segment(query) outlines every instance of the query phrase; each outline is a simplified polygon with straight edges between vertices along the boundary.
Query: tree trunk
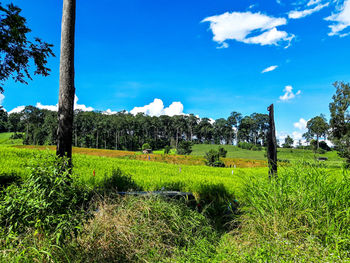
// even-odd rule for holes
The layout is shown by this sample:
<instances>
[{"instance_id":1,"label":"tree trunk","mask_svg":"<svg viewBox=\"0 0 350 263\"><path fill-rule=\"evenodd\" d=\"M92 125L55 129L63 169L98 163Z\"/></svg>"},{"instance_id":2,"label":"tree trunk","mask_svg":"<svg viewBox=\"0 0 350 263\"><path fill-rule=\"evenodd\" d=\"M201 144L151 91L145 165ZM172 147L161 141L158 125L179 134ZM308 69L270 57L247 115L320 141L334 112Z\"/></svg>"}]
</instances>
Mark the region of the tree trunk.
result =
<instances>
[{"instance_id":1,"label":"tree trunk","mask_svg":"<svg viewBox=\"0 0 350 263\"><path fill-rule=\"evenodd\" d=\"M58 113L57 147L56 154L61 157L66 156L69 158L71 166L72 148L72 137L74 97L75 96L74 73L74 45L75 41L74 37L75 33L75 20L76 0L64 0L63 3L62 24L61 33L61 43L60 66L60 71Z\"/></svg>"},{"instance_id":2,"label":"tree trunk","mask_svg":"<svg viewBox=\"0 0 350 263\"><path fill-rule=\"evenodd\" d=\"M267 153L269 169L269 177L278 175L277 174L277 144L275 132L274 111L274 107L272 103L268 108L269 114L269 127L267 139L268 139L268 144Z\"/></svg>"}]
</instances>

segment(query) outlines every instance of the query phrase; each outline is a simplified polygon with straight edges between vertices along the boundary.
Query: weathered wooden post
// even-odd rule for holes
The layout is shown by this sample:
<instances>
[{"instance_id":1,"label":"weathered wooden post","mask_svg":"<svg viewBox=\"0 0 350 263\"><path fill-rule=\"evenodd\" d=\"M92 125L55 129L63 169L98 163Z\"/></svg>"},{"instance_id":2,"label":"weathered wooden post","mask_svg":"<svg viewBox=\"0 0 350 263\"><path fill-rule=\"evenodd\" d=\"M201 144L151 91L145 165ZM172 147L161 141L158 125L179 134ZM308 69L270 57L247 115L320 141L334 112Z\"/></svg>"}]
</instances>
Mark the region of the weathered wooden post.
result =
<instances>
[{"instance_id":1,"label":"weathered wooden post","mask_svg":"<svg viewBox=\"0 0 350 263\"><path fill-rule=\"evenodd\" d=\"M269 178L271 178L271 176L276 176L277 174L277 144L275 131L274 112L274 106L272 103L267 109L269 112L269 127L267 139L268 143L267 152L269 171Z\"/></svg>"}]
</instances>

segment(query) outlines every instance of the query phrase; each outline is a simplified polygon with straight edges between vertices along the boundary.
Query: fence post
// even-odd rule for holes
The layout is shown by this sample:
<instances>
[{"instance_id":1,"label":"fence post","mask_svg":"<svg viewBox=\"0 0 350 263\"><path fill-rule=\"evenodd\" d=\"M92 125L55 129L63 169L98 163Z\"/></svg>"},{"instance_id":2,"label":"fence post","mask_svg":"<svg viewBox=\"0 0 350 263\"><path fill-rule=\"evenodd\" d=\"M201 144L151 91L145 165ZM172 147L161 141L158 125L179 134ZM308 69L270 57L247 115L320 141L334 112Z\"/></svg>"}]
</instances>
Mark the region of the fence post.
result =
<instances>
[{"instance_id":1,"label":"fence post","mask_svg":"<svg viewBox=\"0 0 350 263\"><path fill-rule=\"evenodd\" d=\"M267 109L269 112L269 126L267 139L268 143L267 152L269 171L269 178L271 178L271 176L277 176L277 144L275 131L274 112L274 106L272 103Z\"/></svg>"}]
</instances>

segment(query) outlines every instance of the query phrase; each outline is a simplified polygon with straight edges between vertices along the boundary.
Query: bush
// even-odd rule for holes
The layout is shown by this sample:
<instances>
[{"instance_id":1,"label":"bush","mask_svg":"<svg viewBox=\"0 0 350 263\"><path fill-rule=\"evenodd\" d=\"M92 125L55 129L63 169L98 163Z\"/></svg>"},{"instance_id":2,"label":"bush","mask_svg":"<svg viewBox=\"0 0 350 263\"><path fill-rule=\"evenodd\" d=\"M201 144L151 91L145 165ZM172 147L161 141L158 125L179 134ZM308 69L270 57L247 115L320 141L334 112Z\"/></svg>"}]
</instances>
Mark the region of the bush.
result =
<instances>
[{"instance_id":1,"label":"bush","mask_svg":"<svg viewBox=\"0 0 350 263\"><path fill-rule=\"evenodd\" d=\"M21 133L15 133L11 135L10 138L11 139L23 139L23 134Z\"/></svg>"},{"instance_id":2,"label":"bush","mask_svg":"<svg viewBox=\"0 0 350 263\"><path fill-rule=\"evenodd\" d=\"M68 164L66 159L60 159L52 156L48 156L40 160L41 164L33 164L30 175L20 186L11 184L0 198L0 225L6 229L7 234L12 232L17 234L26 232L30 228L34 229L40 234L54 233L57 241L61 240L65 236L70 235L71 231L77 230L77 226L79 225L84 214L82 210L82 206L87 199L87 193L81 188L74 183L68 170L64 169Z\"/></svg>"},{"instance_id":3,"label":"bush","mask_svg":"<svg viewBox=\"0 0 350 263\"><path fill-rule=\"evenodd\" d=\"M208 166L217 167L225 167L225 164L220 160L220 156L219 152L212 149L208 152L207 151L205 157L204 155L206 165Z\"/></svg>"},{"instance_id":4,"label":"bush","mask_svg":"<svg viewBox=\"0 0 350 263\"><path fill-rule=\"evenodd\" d=\"M182 141L178 144L177 153L178 154L183 155L187 155L191 154L192 150L192 146L193 146L192 142L188 141Z\"/></svg>"},{"instance_id":5,"label":"bush","mask_svg":"<svg viewBox=\"0 0 350 263\"><path fill-rule=\"evenodd\" d=\"M219 156L225 158L227 154L227 149L226 151L223 147L219 147L218 150L218 152Z\"/></svg>"},{"instance_id":6,"label":"bush","mask_svg":"<svg viewBox=\"0 0 350 263\"><path fill-rule=\"evenodd\" d=\"M327 144L325 141L320 141L319 143L319 147L324 150L327 151L331 151L331 149Z\"/></svg>"},{"instance_id":7,"label":"bush","mask_svg":"<svg viewBox=\"0 0 350 263\"><path fill-rule=\"evenodd\" d=\"M144 143L142 146L142 151L151 149L151 147L149 143Z\"/></svg>"},{"instance_id":8,"label":"bush","mask_svg":"<svg viewBox=\"0 0 350 263\"><path fill-rule=\"evenodd\" d=\"M167 145L164 147L164 154L169 154L171 150L171 146Z\"/></svg>"}]
</instances>

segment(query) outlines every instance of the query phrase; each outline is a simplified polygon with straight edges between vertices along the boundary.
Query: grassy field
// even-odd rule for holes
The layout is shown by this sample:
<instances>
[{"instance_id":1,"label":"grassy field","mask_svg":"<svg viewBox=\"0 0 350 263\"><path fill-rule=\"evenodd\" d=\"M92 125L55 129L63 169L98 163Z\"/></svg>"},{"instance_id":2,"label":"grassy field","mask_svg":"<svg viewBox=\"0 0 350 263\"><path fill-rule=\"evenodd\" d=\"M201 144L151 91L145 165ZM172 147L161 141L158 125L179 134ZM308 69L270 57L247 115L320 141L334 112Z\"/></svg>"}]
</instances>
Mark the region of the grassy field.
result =
<instances>
[{"instance_id":1,"label":"grassy field","mask_svg":"<svg viewBox=\"0 0 350 263\"><path fill-rule=\"evenodd\" d=\"M22 145L22 139L13 139L9 138L14 134L11 132L7 132L9 133L0 133L0 148L1 146L16 145Z\"/></svg>"},{"instance_id":2,"label":"grassy field","mask_svg":"<svg viewBox=\"0 0 350 263\"><path fill-rule=\"evenodd\" d=\"M26 235L19 236L15 233L5 234L4 242L0 244L0 261L7 262L168 262L347 262L350 258L350 209L348 202L350 195L350 178L347 172L337 168L329 168L326 162L310 164L302 163L297 164L297 156L291 165L279 168L279 178L269 181L266 167L242 168L214 168L201 165L178 164L132 158L126 153L105 150L83 149L73 154L73 185L67 188L67 184L56 183L60 177L50 179L57 170L57 166L46 168L55 151L11 147L11 146L0 147L0 179L18 176L25 180L23 186L10 188L9 193L0 194L0 222L9 222L9 211L20 211L18 218L31 217L38 212L24 213L38 209L43 214L42 207L49 207L48 222L52 222L53 205L58 197L46 202L47 181L54 185L56 195L64 197L67 191L76 196L74 184L97 190L107 186L114 189L126 184L134 189L141 190L177 190L194 192L198 202L204 201L207 206L202 214L192 210L180 203L160 199L128 198L99 199L93 202L93 217L77 226L81 231L78 235L67 239L62 243L53 242L58 235L42 231L43 223L34 220L31 228L26 230ZM71 219L60 222L59 226L72 225L71 221L77 218L73 213ZM237 203L239 206L237 212L227 214ZM229 219L224 225L217 225L224 218ZM301 153L299 152L285 152L286 156ZM8 230L0 227L0 234ZM133 152L133 156L144 156ZM187 157L196 159L200 157Z\"/></svg>"},{"instance_id":3,"label":"grassy field","mask_svg":"<svg viewBox=\"0 0 350 263\"><path fill-rule=\"evenodd\" d=\"M119 169L128 174L132 175L132 178L138 186L144 190L158 190L163 189L172 190L191 191L199 194L209 187L215 187L231 194L237 193L241 181L248 176L256 176L267 177L267 167L255 168L216 168L204 166L154 162L146 160L138 160L126 158L117 158L84 154L73 154L73 160L75 176L81 182L92 187L98 185L106 176L110 176L114 170ZM45 155L53 155L55 152L48 150L44 151L40 151L33 149L21 149L10 147L3 147L0 151L0 158L2 161L0 168L0 174L15 174L23 177L27 176L30 170L25 168L31 163ZM98 153L99 149L94 151ZM92 175L95 170L95 176Z\"/></svg>"},{"instance_id":4,"label":"grassy field","mask_svg":"<svg viewBox=\"0 0 350 263\"><path fill-rule=\"evenodd\" d=\"M237 168L216 168L205 166L203 156L209 149L217 149L220 145L195 145L191 156L165 155L160 152L147 155L135 152L79 148L73 148L73 185L67 189L64 183L54 187L57 197L48 201L45 192L51 189L45 186L48 179L40 179L41 174L45 177L46 167L55 154L53 146L30 146L18 145L19 141L10 139L11 133L1 134L0 161L0 185L12 178L21 178L26 183L0 195L0 225L16 215L19 219L15 221L15 226L20 225L21 219L41 213L42 218L23 233L12 232L8 235L5 228L0 227L0 235L4 234L0 249L0 262L7 262L226 262L350 262L350 208L348 204L350 197L349 173L341 169L342 161L335 152L326 152L327 162L315 162L315 155L310 151L291 149L279 149L278 158L291 161L289 165L279 166L278 179L270 181L268 177L264 151L250 151L231 146L222 146L229 152L224 162L228 165L235 164ZM193 193L198 203L203 205L203 212L199 213L180 202L166 200L159 198L119 197L100 197L91 203L93 217L86 221L78 219L80 215L72 211L67 215L56 215L60 218L59 226L81 229L78 235L58 242L56 232L43 231L44 214L41 207L48 207L48 222L52 222L53 205L68 193L73 194L68 200L76 200L76 186L91 192L107 191L102 189L125 190L176 190ZM59 178L50 180L54 185ZM57 167L52 167L50 171L55 172ZM48 178L54 177L49 170ZM33 174L38 173L39 177L33 178Z\"/></svg>"},{"instance_id":5,"label":"grassy field","mask_svg":"<svg viewBox=\"0 0 350 263\"><path fill-rule=\"evenodd\" d=\"M192 147L192 156L204 156L206 152L212 149L216 150L220 147L224 147L227 152L227 158L237 158L259 160L266 160L265 150L257 151L247 150L231 145L219 145L201 144L197 144ZM304 160L311 161L315 160L315 157L327 157L328 159L326 162L330 165L336 166L340 167L343 161L337 154L336 151L331 151L324 154L317 154L315 155L313 151L309 150L297 149L292 149L278 148L277 156L279 160L299 161Z\"/></svg>"}]
</instances>

